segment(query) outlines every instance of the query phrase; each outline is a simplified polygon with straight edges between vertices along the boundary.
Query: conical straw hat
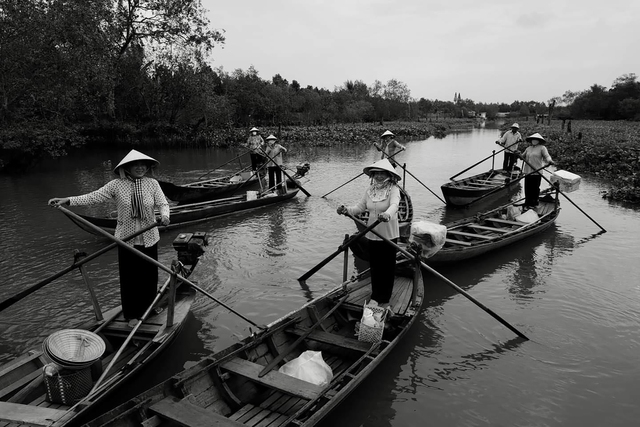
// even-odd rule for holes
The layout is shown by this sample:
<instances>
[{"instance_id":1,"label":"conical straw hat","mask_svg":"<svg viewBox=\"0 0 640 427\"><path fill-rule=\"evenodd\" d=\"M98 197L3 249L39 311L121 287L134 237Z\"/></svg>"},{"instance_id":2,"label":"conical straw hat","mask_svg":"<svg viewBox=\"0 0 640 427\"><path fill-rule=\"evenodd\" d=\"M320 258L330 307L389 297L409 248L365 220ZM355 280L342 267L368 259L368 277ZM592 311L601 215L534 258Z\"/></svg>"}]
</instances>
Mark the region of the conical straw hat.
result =
<instances>
[{"instance_id":1,"label":"conical straw hat","mask_svg":"<svg viewBox=\"0 0 640 427\"><path fill-rule=\"evenodd\" d=\"M152 167L157 167L160 163L156 160L151 157L144 154L136 150L131 150L118 164L114 169L114 173L118 174L118 169L126 164L133 162L142 160L143 161L147 161L152 163Z\"/></svg>"},{"instance_id":2,"label":"conical straw hat","mask_svg":"<svg viewBox=\"0 0 640 427\"><path fill-rule=\"evenodd\" d=\"M386 171L399 180L401 180L401 177L395 169L391 164L387 158L377 161L369 166L365 167L363 170L364 173L369 176L372 171L379 170Z\"/></svg>"}]
</instances>

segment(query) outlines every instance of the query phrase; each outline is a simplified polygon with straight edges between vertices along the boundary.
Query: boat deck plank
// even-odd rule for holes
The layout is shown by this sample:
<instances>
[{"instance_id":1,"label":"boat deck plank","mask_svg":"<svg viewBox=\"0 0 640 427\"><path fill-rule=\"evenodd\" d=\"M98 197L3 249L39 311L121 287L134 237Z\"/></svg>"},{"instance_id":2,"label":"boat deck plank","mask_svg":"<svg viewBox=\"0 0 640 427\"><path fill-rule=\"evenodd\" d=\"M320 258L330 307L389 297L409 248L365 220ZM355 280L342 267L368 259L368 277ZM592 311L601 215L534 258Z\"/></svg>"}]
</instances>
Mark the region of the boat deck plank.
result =
<instances>
[{"instance_id":1,"label":"boat deck plank","mask_svg":"<svg viewBox=\"0 0 640 427\"><path fill-rule=\"evenodd\" d=\"M244 425L214 412L205 409L191 403L186 399L179 400L173 397L168 397L152 405L149 409L162 417L175 422L184 427L239 427Z\"/></svg>"},{"instance_id":2,"label":"boat deck plank","mask_svg":"<svg viewBox=\"0 0 640 427\"><path fill-rule=\"evenodd\" d=\"M493 237L475 233L471 233L454 230L447 230L447 235L451 234L452 235L457 235L478 239L484 239L489 240L495 238Z\"/></svg>"},{"instance_id":3,"label":"boat deck plank","mask_svg":"<svg viewBox=\"0 0 640 427\"><path fill-rule=\"evenodd\" d=\"M314 399L324 388L281 373L273 370L272 370L260 378L258 374L264 369L264 366L239 358L232 358L219 366L224 369L248 378L257 383L286 392L290 394L308 399Z\"/></svg>"},{"instance_id":4,"label":"boat deck plank","mask_svg":"<svg viewBox=\"0 0 640 427\"><path fill-rule=\"evenodd\" d=\"M472 243L465 241L453 239L445 239L445 243L456 245L469 246L473 245L472 244Z\"/></svg>"}]
</instances>

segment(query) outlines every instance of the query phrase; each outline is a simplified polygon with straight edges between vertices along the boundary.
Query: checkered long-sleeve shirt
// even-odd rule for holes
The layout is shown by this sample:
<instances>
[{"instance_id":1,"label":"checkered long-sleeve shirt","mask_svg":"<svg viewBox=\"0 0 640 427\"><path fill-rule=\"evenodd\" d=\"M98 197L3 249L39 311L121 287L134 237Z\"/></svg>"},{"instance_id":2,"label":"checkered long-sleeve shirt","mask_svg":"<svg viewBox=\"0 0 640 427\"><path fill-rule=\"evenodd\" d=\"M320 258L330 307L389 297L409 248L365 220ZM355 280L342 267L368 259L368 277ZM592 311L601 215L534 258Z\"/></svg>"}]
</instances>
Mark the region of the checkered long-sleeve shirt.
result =
<instances>
[{"instance_id":1,"label":"checkered long-sleeve shirt","mask_svg":"<svg viewBox=\"0 0 640 427\"><path fill-rule=\"evenodd\" d=\"M122 239L155 222L155 209L158 209L161 217L169 217L170 213L169 205L163 193L157 180L147 177L143 177L141 182L143 193L143 200L144 218L133 218L131 204L134 183L127 179L114 179L99 189L87 194L68 198L71 206L84 205L92 205L102 203L110 199L115 199L117 207L117 225L115 231L115 237ZM145 247L150 247L159 241L159 232L157 226L142 234L142 238ZM134 241L130 240L126 243L133 247Z\"/></svg>"}]
</instances>

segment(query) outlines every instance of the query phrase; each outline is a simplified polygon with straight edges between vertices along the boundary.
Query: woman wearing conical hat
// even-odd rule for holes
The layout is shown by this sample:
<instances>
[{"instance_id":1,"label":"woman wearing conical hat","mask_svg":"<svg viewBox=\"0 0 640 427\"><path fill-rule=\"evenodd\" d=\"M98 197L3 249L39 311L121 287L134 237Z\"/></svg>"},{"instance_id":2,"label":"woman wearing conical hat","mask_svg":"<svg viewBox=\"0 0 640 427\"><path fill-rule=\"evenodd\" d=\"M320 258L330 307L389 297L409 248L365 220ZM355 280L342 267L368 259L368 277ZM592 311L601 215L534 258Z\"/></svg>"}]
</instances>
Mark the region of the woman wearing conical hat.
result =
<instances>
[{"instance_id":1,"label":"woman wearing conical hat","mask_svg":"<svg viewBox=\"0 0 640 427\"><path fill-rule=\"evenodd\" d=\"M267 147L266 145L265 153L267 154L268 188L276 189L278 193L283 194L286 192L286 184L283 183L282 174L283 154L287 152L286 148L276 142L278 138L271 134L266 139Z\"/></svg>"},{"instance_id":2,"label":"woman wearing conical hat","mask_svg":"<svg viewBox=\"0 0 640 427\"><path fill-rule=\"evenodd\" d=\"M363 169L364 173L370 177L370 184L359 203L351 207L339 206L336 212L341 215L347 213L355 216L368 210L368 225L372 224L379 218L382 222L374 228L375 232L396 243L399 237L398 211L400 200L400 190L397 184L401 177L395 170L388 159L382 159ZM381 306L388 307L392 292L395 278L396 249L370 231L363 239L367 239L369 250L369 258L371 273L372 292L371 299L376 301Z\"/></svg>"},{"instance_id":3,"label":"woman wearing conical hat","mask_svg":"<svg viewBox=\"0 0 640 427\"><path fill-rule=\"evenodd\" d=\"M396 141L395 136L391 131L387 130L381 135L381 140L380 144L374 143L374 144L379 151L381 151L381 159L388 158L392 165L396 167L398 163L394 160L397 153L406 149L405 147Z\"/></svg>"},{"instance_id":4,"label":"woman wearing conical hat","mask_svg":"<svg viewBox=\"0 0 640 427\"><path fill-rule=\"evenodd\" d=\"M255 127L250 129L250 135L246 142L245 147L250 150L250 155L252 166L252 171L257 171L264 163L265 159L261 152L264 148L264 141L262 137L259 133L259 129Z\"/></svg>"},{"instance_id":5,"label":"woman wearing conical hat","mask_svg":"<svg viewBox=\"0 0 640 427\"><path fill-rule=\"evenodd\" d=\"M524 180L525 208L535 208L538 204L542 177L540 169L545 166L555 164L552 159L545 145L546 141L539 132L526 137L526 141L532 143L518 156L524 160L523 172L525 175Z\"/></svg>"},{"instance_id":6,"label":"woman wearing conical hat","mask_svg":"<svg viewBox=\"0 0 640 427\"><path fill-rule=\"evenodd\" d=\"M49 199L49 205L57 206L66 204L71 206L100 204L111 199L115 200L117 207L117 224L114 236L121 239L156 222L155 209L159 209L162 225L169 225L169 205L157 180L151 177L155 169L159 165L158 161L136 150L131 150L113 170L118 177L97 190L84 195ZM119 247L118 255L121 298L124 318L129 321L129 326L133 327L152 303L157 292L158 270L156 265L146 262L128 250ZM126 243L156 260L158 259L158 249L159 233L156 226Z\"/></svg>"},{"instance_id":7,"label":"woman wearing conical hat","mask_svg":"<svg viewBox=\"0 0 640 427\"><path fill-rule=\"evenodd\" d=\"M504 153L503 168L505 171L509 172L513 171L518 159L518 153L519 143L523 142L523 139L519 131L519 123L512 123L510 131L505 132L495 143L505 147Z\"/></svg>"}]
</instances>

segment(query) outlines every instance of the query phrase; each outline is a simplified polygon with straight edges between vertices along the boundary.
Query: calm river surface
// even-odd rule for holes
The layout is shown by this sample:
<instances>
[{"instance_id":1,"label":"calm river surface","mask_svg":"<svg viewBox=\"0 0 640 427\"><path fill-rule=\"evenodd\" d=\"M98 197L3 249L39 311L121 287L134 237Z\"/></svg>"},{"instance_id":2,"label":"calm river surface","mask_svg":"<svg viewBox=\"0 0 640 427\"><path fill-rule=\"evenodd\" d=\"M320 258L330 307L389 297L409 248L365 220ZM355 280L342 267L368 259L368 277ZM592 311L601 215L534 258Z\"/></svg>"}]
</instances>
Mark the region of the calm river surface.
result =
<instances>
[{"instance_id":1,"label":"calm river surface","mask_svg":"<svg viewBox=\"0 0 640 427\"><path fill-rule=\"evenodd\" d=\"M606 230L606 234L563 197L563 209L555 226L542 234L472 262L439 271L532 339L523 343L497 321L434 276L426 276L426 300L417 322L392 354L322 425L327 426L537 426L638 425L640 414L640 266L640 210L608 202L599 195L607 184L584 175L580 189L568 196ZM298 148L289 145L288 165L309 161L312 167L304 186L313 197L299 193L294 200L282 205L220 218L162 234L159 259L168 265L174 257L171 243L180 231L208 231L211 242L197 270L198 284L257 323L269 323L333 287L342 277L342 257L338 257L308 280L308 289L302 289L296 279L334 251L355 225L334 212L338 204L358 201L368 182L363 176L326 197L321 197L353 177L379 157L371 147ZM45 163L36 170L20 176L0 176L0 301L70 265L75 248L91 254L109 242L84 232L45 202L51 197L81 194L97 188L113 177L111 169L129 150L114 152L95 150ZM34 346L38 346L48 334L93 315L78 272L52 283L0 313L0 364ZM131 387L119 392L114 401L126 399L250 333L247 323L200 295L182 334ZM406 143L407 151L397 156L416 177L439 196L441 183L496 150L497 130L488 128ZM145 150L161 162L161 176L178 183L190 181L237 155L231 150ZM413 199L415 218L441 223L476 211L452 211L413 177L406 176L406 186ZM119 304L115 251L88 264L88 273L97 286L103 309ZM481 172L491 167L489 161L467 173ZM231 173L239 164L224 167Z\"/></svg>"}]
</instances>

